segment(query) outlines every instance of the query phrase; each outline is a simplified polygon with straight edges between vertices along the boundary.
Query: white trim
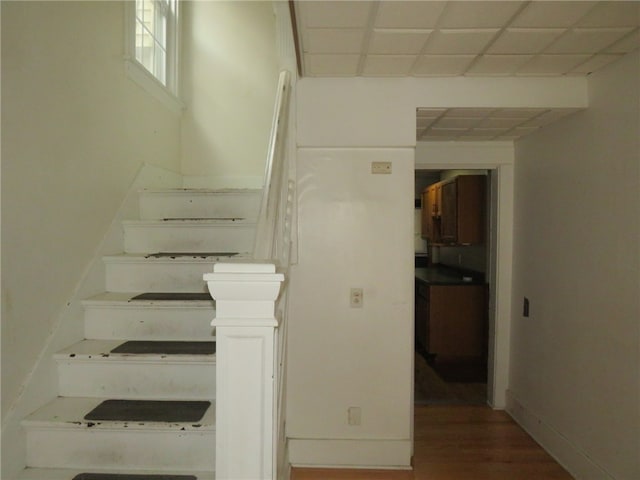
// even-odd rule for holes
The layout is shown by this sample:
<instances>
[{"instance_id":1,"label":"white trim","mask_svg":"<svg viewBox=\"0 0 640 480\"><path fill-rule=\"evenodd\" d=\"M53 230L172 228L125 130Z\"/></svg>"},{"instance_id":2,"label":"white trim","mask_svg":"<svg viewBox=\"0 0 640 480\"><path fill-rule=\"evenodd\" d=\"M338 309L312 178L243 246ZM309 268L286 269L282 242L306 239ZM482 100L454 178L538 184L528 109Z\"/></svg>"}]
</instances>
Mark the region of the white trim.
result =
<instances>
[{"instance_id":1,"label":"white trim","mask_svg":"<svg viewBox=\"0 0 640 480\"><path fill-rule=\"evenodd\" d=\"M174 32L169 34L174 36L175 40L167 45L167 55L172 55L172 61L167 63L167 86L163 85L157 78L135 59L135 0L124 2L124 47L125 53L124 60L126 76L133 81L155 98L165 105L168 109L177 114L181 114L186 107L184 103L178 98L179 86L179 44L181 36L181 31L179 18L180 2L178 1L176 7L176 21L174 27Z\"/></svg>"},{"instance_id":2,"label":"white trim","mask_svg":"<svg viewBox=\"0 0 640 480\"><path fill-rule=\"evenodd\" d=\"M491 281L491 299L495 313L489 320L488 402L494 409L504 409L506 405L506 395L509 379L512 288L513 224L513 171L514 151L512 142L486 142L469 145L465 142L444 143L436 142L419 143L416 149L416 169L487 169L494 170L497 177L496 221L495 236L491 236L490 252L495 252L495 274Z\"/></svg>"},{"instance_id":3,"label":"white trim","mask_svg":"<svg viewBox=\"0 0 640 480\"><path fill-rule=\"evenodd\" d=\"M185 104L172 93L163 85L145 68L135 59L126 57L125 60L125 70L127 77L136 83L151 95L162 103L174 113L179 114L186 108Z\"/></svg>"},{"instance_id":4,"label":"white trim","mask_svg":"<svg viewBox=\"0 0 640 480\"><path fill-rule=\"evenodd\" d=\"M583 479L615 480L615 477L594 462L587 454L550 424L522 403L513 391L509 390L506 397L506 410L517 423L528 433L551 455L576 478Z\"/></svg>"},{"instance_id":5,"label":"white trim","mask_svg":"<svg viewBox=\"0 0 640 480\"><path fill-rule=\"evenodd\" d=\"M378 469L390 469L407 470L411 469L412 440L408 439L305 439L289 438L289 454L292 466L321 467L336 467Z\"/></svg>"}]
</instances>

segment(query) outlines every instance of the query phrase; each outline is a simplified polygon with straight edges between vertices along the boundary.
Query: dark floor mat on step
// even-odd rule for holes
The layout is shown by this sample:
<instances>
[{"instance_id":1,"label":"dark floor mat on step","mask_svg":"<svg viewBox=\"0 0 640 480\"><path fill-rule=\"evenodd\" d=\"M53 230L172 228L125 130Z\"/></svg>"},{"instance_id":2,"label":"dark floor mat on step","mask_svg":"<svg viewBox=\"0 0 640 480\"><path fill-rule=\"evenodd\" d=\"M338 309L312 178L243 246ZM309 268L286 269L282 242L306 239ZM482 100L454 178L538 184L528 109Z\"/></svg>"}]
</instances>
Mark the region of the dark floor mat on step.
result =
<instances>
[{"instance_id":1,"label":"dark floor mat on step","mask_svg":"<svg viewBox=\"0 0 640 480\"><path fill-rule=\"evenodd\" d=\"M153 474L122 474L100 473L81 473L72 478L75 480L197 480L197 477L192 475L175 475Z\"/></svg>"},{"instance_id":2,"label":"dark floor mat on step","mask_svg":"<svg viewBox=\"0 0 640 480\"><path fill-rule=\"evenodd\" d=\"M111 350L111 353L130 354L160 354L177 355L181 354L204 355L215 354L216 343L212 341L128 341Z\"/></svg>"},{"instance_id":3,"label":"dark floor mat on step","mask_svg":"<svg viewBox=\"0 0 640 480\"><path fill-rule=\"evenodd\" d=\"M199 258L216 257L230 257L238 255L238 252L192 252L188 253L178 252L158 252L152 254L146 255L145 258L163 258L170 257L168 258L187 257Z\"/></svg>"},{"instance_id":4,"label":"dark floor mat on step","mask_svg":"<svg viewBox=\"0 0 640 480\"><path fill-rule=\"evenodd\" d=\"M186 301L208 300L212 300L211 294L204 292L199 293L183 292L148 292L133 297L129 300L163 300Z\"/></svg>"},{"instance_id":5,"label":"dark floor mat on step","mask_svg":"<svg viewBox=\"0 0 640 480\"><path fill-rule=\"evenodd\" d=\"M198 422L204 415L212 403L208 401L166 401L144 400L130 400L112 399L104 401L85 416L85 420L104 421L121 421L126 422L130 421L143 422Z\"/></svg>"}]
</instances>

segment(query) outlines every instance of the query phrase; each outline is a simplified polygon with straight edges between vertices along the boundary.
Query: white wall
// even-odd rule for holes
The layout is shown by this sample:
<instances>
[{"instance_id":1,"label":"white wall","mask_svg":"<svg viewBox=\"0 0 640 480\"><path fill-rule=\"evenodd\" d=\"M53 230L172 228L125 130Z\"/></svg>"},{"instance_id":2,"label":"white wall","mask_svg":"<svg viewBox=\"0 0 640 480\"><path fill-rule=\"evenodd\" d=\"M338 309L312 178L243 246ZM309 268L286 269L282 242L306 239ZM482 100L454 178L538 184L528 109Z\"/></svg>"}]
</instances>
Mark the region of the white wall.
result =
<instances>
[{"instance_id":1,"label":"white wall","mask_svg":"<svg viewBox=\"0 0 640 480\"><path fill-rule=\"evenodd\" d=\"M413 327L413 148L396 149L298 149L298 206L299 262L292 270L291 312L289 331L289 363L287 433L290 440L290 457L293 464L408 466L411 456ZM371 175L371 161L392 161L392 175ZM363 288L364 296L363 308L350 308L350 290L353 286ZM361 407L362 422L360 426L348 426L348 407Z\"/></svg>"},{"instance_id":2,"label":"white wall","mask_svg":"<svg viewBox=\"0 0 640 480\"><path fill-rule=\"evenodd\" d=\"M185 1L182 5L183 22L182 37L182 96L187 106L182 125L182 173L187 176L207 176L207 186L237 187L261 187L262 183L278 76L278 61L276 47L276 24L272 3L263 1Z\"/></svg>"},{"instance_id":3,"label":"white wall","mask_svg":"<svg viewBox=\"0 0 640 480\"><path fill-rule=\"evenodd\" d=\"M510 410L580 479L605 479L628 480L640 478L640 357L639 350L640 328L640 249L640 55L636 52L589 77L590 106L587 110L523 139L516 144L514 262L514 288L510 390ZM525 295L530 301L530 318L521 317L522 302Z\"/></svg>"},{"instance_id":4,"label":"white wall","mask_svg":"<svg viewBox=\"0 0 640 480\"><path fill-rule=\"evenodd\" d=\"M2 372L2 415L4 436L6 418L59 319L76 306L69 303L127 191L144 162L173 171L179 171L179 118L125 77L123 58L123 4L119 2L2 2Z\"/></svg>"}]
</instances>

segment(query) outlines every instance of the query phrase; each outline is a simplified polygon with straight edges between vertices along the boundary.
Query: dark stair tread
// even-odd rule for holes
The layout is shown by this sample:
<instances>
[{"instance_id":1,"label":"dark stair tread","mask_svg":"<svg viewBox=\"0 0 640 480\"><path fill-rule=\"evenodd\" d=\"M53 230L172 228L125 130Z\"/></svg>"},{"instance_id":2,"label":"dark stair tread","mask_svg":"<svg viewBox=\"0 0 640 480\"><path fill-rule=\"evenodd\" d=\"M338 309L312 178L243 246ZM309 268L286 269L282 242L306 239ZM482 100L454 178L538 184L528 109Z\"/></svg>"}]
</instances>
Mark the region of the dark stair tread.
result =
<instances>
[{"instance_id":1,"label":"dark stair tread","mask_svg":"<svg viewBox=\"0 0 640 480\"><path fill-rule=\"evenodd\" d=\"M127 341L111 350L111 353L128 354L159 354L178 355L182 354L187 355L208 355L215 354L216 350L216 343L212 341L137 341Z\"/></svg>"},{"instance_id":2,"label":"dark stair tread","mask_svg":"<svg viewBox=\"0 0 640 480\"><path fill-rule=\"evenodd\" d=\"M193 475L177 475L155 474L124 474L102 473L81 473L72 478L75 480L197 480L197 477Z\"/></svg>"},{"instance_id":3,"label":"dark stair tread","mask_svg":"<svg viewBox=\"0 0 640 480\"><path fill-rule=\"evenodd\" d=\"M213 257L230 257L238 255L238 252L191 252L187 253L181 252L157 252L145 256L145 258L163 258L167 257L171 258L184 257L202 258Z\"/></svg>"},{"instance_id":4,"label":"dark stair tread","mask_svg":"<svg viewBox=\"0 0 640 480\"><path fill-rule=\"evenodd\" d=\"M212 300L211 294L204 292L148 292L137 295L131 298L130 301L139 300L145 300L188 301Z\"/></svg>"},{"instance_id":5,"label":"dark stair tread","mask_svg":"<svg viewBox=\"0 0 640 480\"><path fill-rule=\"evenodd\" d=\"M202 419L208 409L211 405L211 401L175 401L141 400L108 399L104 401L97 406L84 417L85 420L152 422L197 422Z\"/></svg>"}]
</instances>

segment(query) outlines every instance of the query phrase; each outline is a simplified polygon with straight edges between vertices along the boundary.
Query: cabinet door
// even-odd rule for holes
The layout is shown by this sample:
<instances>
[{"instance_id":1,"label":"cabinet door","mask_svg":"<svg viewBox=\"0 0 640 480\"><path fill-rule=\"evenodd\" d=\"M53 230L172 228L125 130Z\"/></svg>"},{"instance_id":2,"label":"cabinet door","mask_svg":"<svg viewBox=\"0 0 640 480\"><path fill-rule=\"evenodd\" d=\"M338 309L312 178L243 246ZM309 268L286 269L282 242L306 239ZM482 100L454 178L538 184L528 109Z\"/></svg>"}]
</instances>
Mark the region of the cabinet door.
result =
<instances>
[{"instance_id":1,"label":"cabinet door","mask_svg":"<svg viewBox=\"0 0 640 480\"><path fill-rule=\"evenodd\" d=\"M457 183L455 180L450 182L444 183L441 187L441 216L440 231L441 241L445 243L457 243L458 221Z\"/></svg>"},{"instance_id":2,"label":"cabinet door","mask_svg":"<svg viewBox=\"0 0 640 480\"><path fill-rule=\"evenodd\" d=\"M486 285L464 285L442 286L429 286L429 298L428 349L430 353L443 357L457 358L464 357L480 357L484 354L486 339L485 330L486 320Z\"/></svg>"},{"instance_id":3,"label":"cabinet door","mask_svg":"<svg viewBox=\"0 0 640 480\"><path fill-rule=\"evenodd\" d=\"M486 218L485 213L486 209L485 205L486 201L486 176L471 175L469 176L460 176L456 178L457 186L457 243L462 244L482 244L485 240L485 228Z\"/></svg>"},{"instance_id":4,"label":"cabinet door","mask_svg":"<svg viewBox=\"0 0 640 480\"><path fill-rule=\"evenodd\" d=\"M421 237L424 239L431 239L431 217L428 197L429 198L427 189L424 189L421 195Z\"/></svg>"}]
</instances>

